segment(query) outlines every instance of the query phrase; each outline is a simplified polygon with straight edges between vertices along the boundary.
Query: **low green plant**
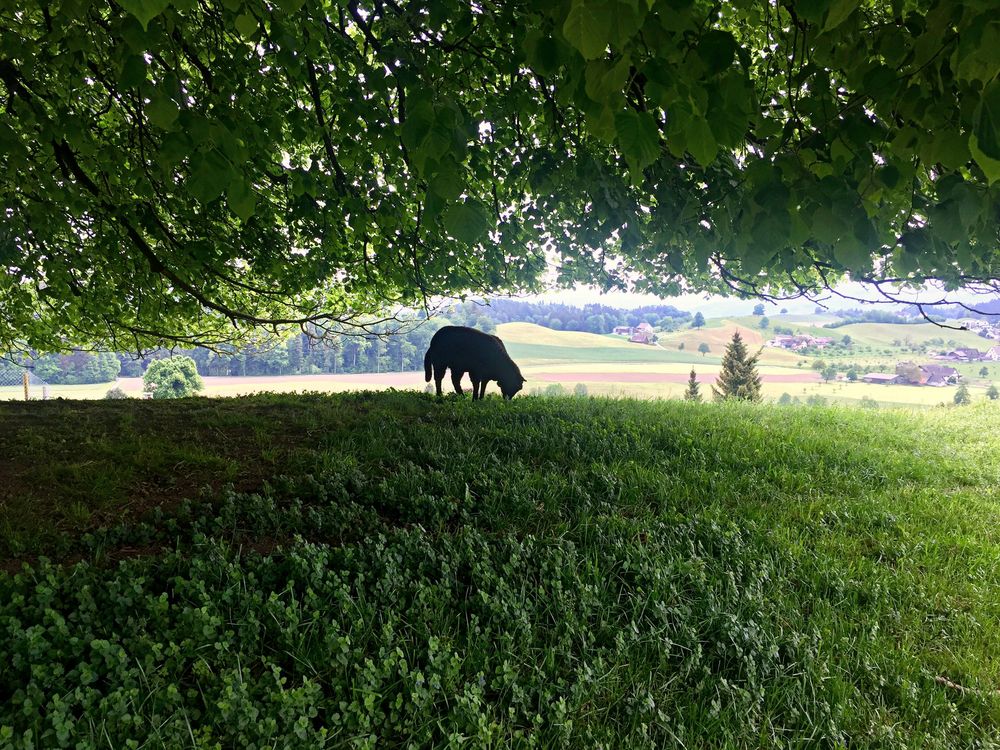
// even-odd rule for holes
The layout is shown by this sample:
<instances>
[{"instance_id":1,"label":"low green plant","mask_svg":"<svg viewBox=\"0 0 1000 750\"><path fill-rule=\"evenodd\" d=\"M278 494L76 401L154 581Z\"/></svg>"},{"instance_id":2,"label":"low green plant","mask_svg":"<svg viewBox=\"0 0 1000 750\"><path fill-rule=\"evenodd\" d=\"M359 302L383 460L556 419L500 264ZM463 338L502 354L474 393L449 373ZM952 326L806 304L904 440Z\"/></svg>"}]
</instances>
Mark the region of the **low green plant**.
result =
<instances>
[{"instance_id":1,"label":"low green plant","mask_svg":"<svg viewBox=\"0 0 1000 750\"><path fill-rule=\"evenodd\" d=\"M137 403L127 416L105 402L39 404L16 476L60 499L72 466L93 462L106 473L86 475L92 487L114 469L132 476L120 506L100 523L67 507L67 545L40 550L64 562L35 558L0 575L0 747L680 747L991 747L1000 729L1000 584L985 572L1000 566L1000 466L992 403L914 413L836 408L792 409L728 402L706 407L607 399L436 400L421 393L365 393ZM133 500L162 464L177 478L197 465L195 456L231 467L241 486L186 494L137 514ZM16 404L1 407L0 450L22 430ZM184 444L197 434L199 455L161 457L156 438ZM280 446L280 462L248 483L263 451ZM39 529L51 521L25 510Z\"/></svg>"}]
</instances>

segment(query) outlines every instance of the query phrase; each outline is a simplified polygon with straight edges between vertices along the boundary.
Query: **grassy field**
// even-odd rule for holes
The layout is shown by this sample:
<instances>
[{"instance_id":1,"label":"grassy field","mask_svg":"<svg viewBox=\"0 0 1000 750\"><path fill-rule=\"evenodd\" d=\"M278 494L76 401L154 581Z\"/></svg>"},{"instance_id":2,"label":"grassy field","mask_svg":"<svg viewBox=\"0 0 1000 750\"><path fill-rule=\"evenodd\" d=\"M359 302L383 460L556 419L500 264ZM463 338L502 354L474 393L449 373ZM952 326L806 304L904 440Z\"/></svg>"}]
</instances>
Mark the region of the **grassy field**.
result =
<instances>
[{"instance_id":1,"label":"grassy field","mask_svg":"<svg viewBox=\"0 0 1000 750\"><path fill-rule=\"evenodd\" d=\"M472 401L392 392L211 400L5 403L0 413L0 621L0 747L685 747L997 748L1000 699L1000 411L992 404L909 412L564 398Z\"/></svg>"}]
</instances>

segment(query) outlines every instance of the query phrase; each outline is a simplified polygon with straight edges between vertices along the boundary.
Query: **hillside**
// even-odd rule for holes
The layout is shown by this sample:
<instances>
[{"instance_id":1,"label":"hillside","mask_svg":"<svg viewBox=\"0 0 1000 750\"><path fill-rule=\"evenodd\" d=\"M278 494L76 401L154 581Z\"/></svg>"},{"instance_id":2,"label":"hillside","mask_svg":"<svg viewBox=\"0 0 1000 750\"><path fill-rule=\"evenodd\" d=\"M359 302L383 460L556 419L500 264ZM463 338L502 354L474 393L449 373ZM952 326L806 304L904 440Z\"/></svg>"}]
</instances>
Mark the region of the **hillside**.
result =
<instances>
[{"instance_id":1,"label":"hillside","mask_svg":"<svg viewBox=\"0 0 1000 750\"><path fill-rule=\"evenodd\" d=\"M989 747L1000 733L1000 454L995 404L916 413L589 399L435 400L421 393L361 393L186 401L0 403L0 559L0 746L180 746L263 747L776 747Z\"/></svg>"}]
</instances>

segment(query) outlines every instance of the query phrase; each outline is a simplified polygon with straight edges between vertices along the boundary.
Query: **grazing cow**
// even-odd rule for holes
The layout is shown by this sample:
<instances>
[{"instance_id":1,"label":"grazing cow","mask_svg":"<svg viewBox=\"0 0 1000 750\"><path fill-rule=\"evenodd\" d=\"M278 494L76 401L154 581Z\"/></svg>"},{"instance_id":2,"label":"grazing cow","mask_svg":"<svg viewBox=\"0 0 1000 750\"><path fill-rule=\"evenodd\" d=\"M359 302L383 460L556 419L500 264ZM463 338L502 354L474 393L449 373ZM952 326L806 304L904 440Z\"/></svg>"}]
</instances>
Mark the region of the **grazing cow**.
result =
<instances>
[{"instance_id":1,"label":"grazing cow","mask_svg":"<svg viewBox=\"0 0 1000 750\"><path fill-rule=\"evenodd\" d=\"M473 384L473 400L480 400L484 396L486 384L492 380L496 380L505 399L512 399L516 393L522 389L525 380L517 366L509 356L502 342L499 338L472 328L459 326L444 326L434 334L424 360L426 382L430 382L433 373L438 397L442 395L442 382L446 369L450 369L453 386L458 394L464 393L460 382L463 375L468 372Z\"/></svg>"}]
</instances>

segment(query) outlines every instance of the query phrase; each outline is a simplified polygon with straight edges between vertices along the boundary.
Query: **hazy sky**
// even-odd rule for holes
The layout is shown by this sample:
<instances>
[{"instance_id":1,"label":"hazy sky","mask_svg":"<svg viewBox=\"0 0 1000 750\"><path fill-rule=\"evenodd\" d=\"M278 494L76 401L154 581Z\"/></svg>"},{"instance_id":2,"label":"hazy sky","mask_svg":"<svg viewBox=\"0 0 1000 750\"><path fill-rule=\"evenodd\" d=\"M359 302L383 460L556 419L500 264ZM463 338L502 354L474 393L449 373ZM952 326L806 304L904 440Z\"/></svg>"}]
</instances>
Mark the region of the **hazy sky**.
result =
<instances>
[{"instance_id":1,"label":"hazy sky","mask_svg":"<svg viewBox=\"0 0 1000 750\"><path fill-rule=\"evenodd\" d=\"M708 316L720 316L750 314L758 300L745 300L717 296L692 294L662 298L656 296L621 292L601 293L597 288L579 287L577 289L556 291L525 298L533 301L561 303L579 306L594 303L627 309L645 305L667 304L690 312L701 311ZM764 302L767 314L776 314L785 307L792 313L812 313L817 306L816 302L801 299L787 301L777 304ZM880 295L872 288L853 281L836 286L836 291L849 296L872 299L878 299ZM860 303L828 294L821 303L832 310L860 307ZM898 295L908 299L928 301L940 299L943 292L929 288L927 291L902 293ZM948 293L948 300L960 300L970 304L984 301L984 297L967 292ZM878 305L886 310L891 309L890 305Z\"/></svg>"}]
</instances>

